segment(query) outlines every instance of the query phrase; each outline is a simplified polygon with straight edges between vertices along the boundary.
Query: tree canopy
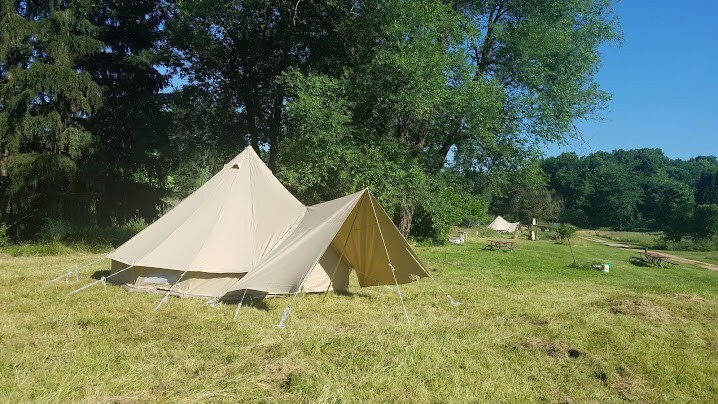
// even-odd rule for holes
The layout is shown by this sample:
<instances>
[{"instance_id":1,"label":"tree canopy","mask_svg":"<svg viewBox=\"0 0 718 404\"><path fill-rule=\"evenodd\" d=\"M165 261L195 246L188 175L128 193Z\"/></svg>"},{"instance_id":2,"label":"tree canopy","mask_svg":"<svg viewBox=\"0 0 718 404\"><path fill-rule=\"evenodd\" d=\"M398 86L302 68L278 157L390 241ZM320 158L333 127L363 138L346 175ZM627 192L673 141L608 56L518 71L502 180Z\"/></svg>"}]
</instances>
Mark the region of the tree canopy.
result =
<instances>
[{"instance_id":1,"label":"tree canopy","mask_svg":"<svg viewBox=\"0 0 718 404\"><path fill-rule=\"evenodd\" d=\"M235 1L197 0L120 2L104 0L18 2L3 0L0 18L0 198L0 221L14 228L14 238L33 238L47 217L73 227L118 225L136 218L153 221L173 199L187 195L224 162L246 145L254 146L285 185L307 203L322 201L369 186L386 207L405 236L441 240L453 223L478 220L490 205L506 207L520 215L558 216L566 190L557 189L552 176L539 173L540 146L575 135L574 122L598 115L610 96L594 81L600 62L599 45L618 40L618 25L609 0L495 0ZM612 215L612 223L630 223L644 202L629 185L622 196L594 200L603 190L596 181L579 202L566 202L566 210L577 212L590 204ZM596 173L604 187L622 187L631 182L613 166L602 163ZM513 186L520 191L516 201L506 197ZM696 173L675 168L688 177Z\"/></svg>"},{"instance_id":2,"label":"tree canopy","mask_svg":"<svg viewBox=\"0 0 718 404\"><path fill-rule=\"evenodd\" d=\"M597 152L584 157L579 157L571 152L543 160L542 166L549 178L549 185L566 204L561 219L584 227L603 227L664 230L669 238L678 239L684 236L704 237L712 235L715 230L711 230L712 206L718 206L712 198L718 161L711 157L698 157L687 160L671 160L659 149L639 149L635 150L617 150L611 153Z\"/></svg>"}]
</instances>

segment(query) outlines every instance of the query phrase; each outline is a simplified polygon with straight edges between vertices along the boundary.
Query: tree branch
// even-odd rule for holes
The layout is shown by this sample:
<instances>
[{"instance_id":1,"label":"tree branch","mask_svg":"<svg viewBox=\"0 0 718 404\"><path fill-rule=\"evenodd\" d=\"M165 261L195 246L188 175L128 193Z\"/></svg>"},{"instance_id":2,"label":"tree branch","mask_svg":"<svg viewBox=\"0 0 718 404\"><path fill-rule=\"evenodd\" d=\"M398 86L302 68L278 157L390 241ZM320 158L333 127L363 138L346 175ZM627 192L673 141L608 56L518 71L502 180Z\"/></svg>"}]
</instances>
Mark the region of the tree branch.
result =
<instances>
[{"instance_id":1,"label":"tree branch","mask_svg":"<svg viewBox=\"0 0 718 404\"><path fill-rule=\"evenodd\" d=\"M487 30L481 48L480 55L478 52L478 47L475 47L475 55L477 66L477 73L474 79L478 81L479 75L483 75L488 67L492 62L490 57L494 42L493 33L495 24L497 24L500 18L505 15L508 10L507 4L507 0L503 0L491 9L487 21Z\"/></svg>"}]
</instances>

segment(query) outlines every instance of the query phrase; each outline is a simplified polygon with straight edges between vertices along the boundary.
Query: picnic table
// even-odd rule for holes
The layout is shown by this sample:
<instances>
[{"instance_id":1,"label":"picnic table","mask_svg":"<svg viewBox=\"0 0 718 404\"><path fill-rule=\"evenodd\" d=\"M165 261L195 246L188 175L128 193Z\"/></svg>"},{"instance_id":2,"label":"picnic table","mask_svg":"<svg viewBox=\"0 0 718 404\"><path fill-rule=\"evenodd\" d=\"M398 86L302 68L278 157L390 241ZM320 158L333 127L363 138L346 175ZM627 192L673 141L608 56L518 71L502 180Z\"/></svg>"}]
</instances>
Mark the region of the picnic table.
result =
<instances>
[{"instance_id":1,"label":"picnic table","mask_svg":"<svg viewBox=\"0 0 718 404\"><path fill-rule=\"evenodd\" d=\"M487 250L497 250L502 251L500 250L505 249L512 252L514 251L514 242L510 241L502 240L488 240L488 244L486 245L484 249Z\"/></svg>"},{"instance_id":2,"label":"picnic table","mask_svg":"<svg viewBox=\"0 0 718 404\"><path fill-rule=\"evenodd\" d=\"M643 251L639 251L639 257L632 257L628 260L633 263L639 262L641 263L650 264L662 268L669 264L674 266L678 264L677 263L670 261L668 256L653 252L647 251L645 248Z\"/></svg>"}]
</instances>

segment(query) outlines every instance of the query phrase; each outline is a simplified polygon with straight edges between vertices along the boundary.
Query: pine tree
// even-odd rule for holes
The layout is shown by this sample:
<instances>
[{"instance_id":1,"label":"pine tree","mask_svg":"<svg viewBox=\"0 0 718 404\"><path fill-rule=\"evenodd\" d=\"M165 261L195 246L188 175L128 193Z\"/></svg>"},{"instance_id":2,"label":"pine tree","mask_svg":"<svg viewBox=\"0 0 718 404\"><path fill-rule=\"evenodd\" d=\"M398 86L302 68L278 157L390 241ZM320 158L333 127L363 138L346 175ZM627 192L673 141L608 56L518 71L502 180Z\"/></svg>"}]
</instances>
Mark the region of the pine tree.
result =
<instances>
[{"instance_id":1,"label":"pine tree","mask_svg":"<svg viewBox=\"0 0 718 404\"><path fill-rule=\"evenodd\" d=\"M696 188L695 200L697 205L701 205L718 204L718 171L713 172L703 172L701 175Z\"/></svg>"},{"instance_id":2,"label":"pine tree","mask_svg":"<svg viewBox=\"0 0 718 404\"><path fill-rule=\"evenodd\" d=\"M102 49L102 44L96 37L96 29L82 16L84 11L77 5L53 1L15 2L4 0L0 4L0 98L0 148L2 152L0 195L2 220L6 222L31 215L36 217L57 215L61 211L63 198L74 178L78 161L91 146L91 136L81 123L94 113L101 103L102 97L101 89L88 73L78 67L82 60ZM43 214L30 215L37 210Z\"/></svg>"},{"instance_id":3,"label":"pine tree","mask_svg":"<svg viewBox=\"0 0 718 404\"><path fill-rule=\"evenodd\" d=\"M78 214L93 208L97 216L88 218L102 225L124 222L139 216L148 221L156 219L164 205L162 199L167 193L166 179L170 170L173 144L168 140L170 117L162 91L168 84L167 76L159 72L156 65L163 63L158 53L163 37L162 24L166 23L167 15L164 2L156 0L95 0L88 13L88 19L98 32L98 36L106 46L105 51L94 54L84 62L84 67L105 90L105 103L87 122L86 128L92 132L98 143L94 154L83 162L81 169L83 182L77 191L84 195L83 201L89 206L78 206Z\"/></svg>"}]
</instances>

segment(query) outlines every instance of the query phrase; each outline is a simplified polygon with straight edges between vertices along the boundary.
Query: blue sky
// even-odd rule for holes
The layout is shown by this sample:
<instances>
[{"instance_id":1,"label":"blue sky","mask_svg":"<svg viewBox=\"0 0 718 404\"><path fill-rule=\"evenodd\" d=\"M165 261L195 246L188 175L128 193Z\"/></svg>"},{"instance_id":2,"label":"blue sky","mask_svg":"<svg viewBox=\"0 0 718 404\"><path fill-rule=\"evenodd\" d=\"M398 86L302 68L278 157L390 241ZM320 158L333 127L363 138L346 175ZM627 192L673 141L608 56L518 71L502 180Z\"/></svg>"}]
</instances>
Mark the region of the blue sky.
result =
<instances>
[{"instance_id":1,"label":"blue sky","mask_svg":"<svg viewBox=\"0 0 718 404\"><path fill-rule=\"evenodd\" d=\"M573 141L563 146L550 146L545 150L550 156L566 151L573 151L581 155L600 150L626 149L647 147L661 148L668 157L684 159L699 155L718 155L718 1L710 0L660 1L638 0L624 0L614 6L623 30L622 46L610 45L602 47L602 66L597 76L599 84L614 95L607 108L601 113L603 121L582 122L578 125L584 135L584 142Z\"/></svg>"}]
</instances>

